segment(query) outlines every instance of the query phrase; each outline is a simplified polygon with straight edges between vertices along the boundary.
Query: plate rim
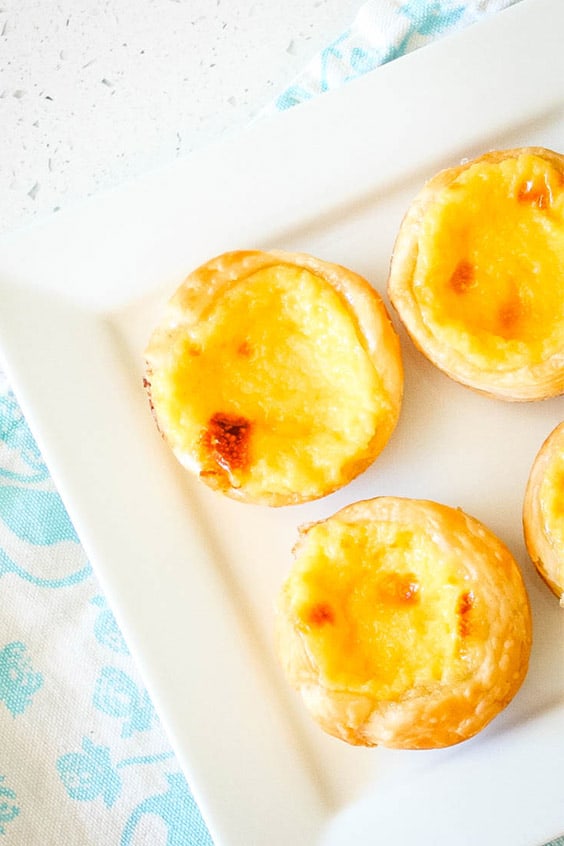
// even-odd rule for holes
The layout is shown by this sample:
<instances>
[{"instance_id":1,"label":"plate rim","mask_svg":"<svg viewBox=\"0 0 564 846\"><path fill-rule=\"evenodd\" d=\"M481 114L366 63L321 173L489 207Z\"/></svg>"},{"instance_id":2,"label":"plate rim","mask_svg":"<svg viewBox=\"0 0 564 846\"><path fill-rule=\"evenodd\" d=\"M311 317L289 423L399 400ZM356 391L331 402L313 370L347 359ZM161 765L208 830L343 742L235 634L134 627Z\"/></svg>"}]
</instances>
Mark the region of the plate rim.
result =
<instances>
[{"instance_id":1,"label":"plate rim","mask_svg":"<svg viewBox=\"0 0 564 846\"><path fill-rule=\"evenodd\" d=\"M334 92L330 92L223 142L136 182L135 186L124 186L100 198L95 198L78 213L79 225L86 225L121 194L129 198L131 191L154 196L161 174L167 182L181 174L183 180L197 168L209 174L215 170L220 157L224 163L215 174L214 191L225 190L225 166L241 156L241 147L248 143L253 131L260 145L271 145L268 154L261 161L261 167L269 166L273 147L279 150L282 137L289 140L300 127L327 126L342 112L359 115L367 99L391 101L382 91L389 86L396 93L403 91L411 75L432 65L440 69L455 52L486 43L485 53L494 67L492 44L498 49L498 62L513 55L518 28L539 30L537 17L549 15L553 22L559 15L564 25L563 6L556 0L523 0L479 23L388 64ZM77 526L84 548L96 550L98 545L87 525L89 519L83 508L75 508L77 478L62 458L64 448L54 434L52 409L49 413L50 425L45 431L41 405L45 401L45 392L36 397L35 385L41 376L41 366L34 363L29 354L22 356L18 350L17 333L7 323L23 320L30 303L37 303L43 288L39 277L33 277L31 290L25 291L19 280L15 286L11 279L19 275L23 253L36 238L45 250L45 233L59 231L77 210L70 210L68 214L10 236L0 260L0 287L9 299L9 305L0 319L0 335L9 340L0 342L6 371L26 416L45 456L54 480ZM189 770L191 785L217 843L236 844L241 831L233 831L220 820L205 790L197 788L202 778L190 765L186 754L175 750L184 767ZM71 302L65 303L74 314L80 313L86 322L92 321L105 338L108 327L107 303L95 297L84 307ZM542 100L546 110L561 105L564 98L553 80ZM317 176L312 188L313 196L304 212L310 214L320 203L321 181ZM355 192L348 191L342 180L337 180L332 190L346 204ZM107 580L108 567L103 567L102 584L114 603L121 604L112 585ZM136 641L130 622L117 613L130 641ZM346 144L351 135L346 126L334 144ZM291 217L295 205L288 196L282 213ZM136 653L145 651L142 645L133 650L139 663L144 667L144 676L151 671ZM322 822L324 802L320 801L315 828ZM510 44L503 41L507 26L514 35ZM241 185L235 180L226 189L238 193ZM557 67L564 69L564 60L552 58ZM399 178L400 168L392 171L389 178ZM96 571L99 553L95 553L92 557ZM110 312L119 306L119 300L111 303ZM539 78L538 68L528 83ZM160 698L149 685L156 701ZM308 172L302 163L300 173ZM353 177L352 184L356 185L359 177ZM104 557L110 553L107 549L100 554ZM47 299L55 295L47 290ZM320 134L313 134L316 144ZM551 38L558 27L553 25ZM167 704L160 707L168 711Z\"/></svg>"}]
</instances>

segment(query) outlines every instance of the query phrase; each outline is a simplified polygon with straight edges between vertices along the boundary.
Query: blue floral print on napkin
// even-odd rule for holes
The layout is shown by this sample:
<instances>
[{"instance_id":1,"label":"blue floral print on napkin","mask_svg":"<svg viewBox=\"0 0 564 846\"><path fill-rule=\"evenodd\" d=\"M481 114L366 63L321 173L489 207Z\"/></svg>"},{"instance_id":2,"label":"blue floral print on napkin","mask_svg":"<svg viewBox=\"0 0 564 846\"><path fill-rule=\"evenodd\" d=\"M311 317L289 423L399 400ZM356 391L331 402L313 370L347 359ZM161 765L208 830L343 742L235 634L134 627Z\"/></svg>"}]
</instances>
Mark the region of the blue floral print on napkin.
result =
<instances>
[{"instance_id":1,"label":"blue floral print on napkin","mask_svg":"<svg viewBox=\"0 0 564 846\"><path fill-rule=\"evenodd\" d=\"M123 720L121 732L121 737L126 738L137 732L143 732L149 730L156 719L156 713L147 692L138 688L135 682L123 671L113 667L108 666L102 668L96 684L93 699L94 706L106 714Z\"/></svg>"},{"instance_id":2,"label":"blue floral print on napkin","mask_svg":"<svg viewBox=\"0 0 564 846\"><path fill-rule=\"evenodd\" d=\"M57 760L57 770L70 798L80 801L91 801L101 796L107 807L111 807L115 802L121 790L121 780L111 761L109 748L102 746L97 746L88 738L83 738L82 752L70 752L63 755Z\"/></svg>"},{"instance_id":3,"label":"blue floral print on napkin","mask_svg":"<svg viewBox=\"0 0 564 846\"><path fill-rule=\"evenodd\" d=\"M101 595L97 595L90 600L91 604L100 609L94 624L94 634L98 642L112 651L119 654L130 654L124 638L112 612L107 605L105 598Z\"/></svg>"},{"instance_id":4,"label":"blue floral print on napkin","mask_svg":"<svg viewBox=\"0 0 564 846\"><path fill-rule=\"evenodd\" d=\"M22 469L16 470L0 465L0 477L27 483L37 481L42 481L48 478L49 474L36 443L31 434L21 411L13 394L9 391L0 396L0 441L4 443L5 447L14 451L22 462Z\"/></svg>"},{"instance_id":5,"label":"blue floral print on napkin","mask_svg":"<svg viewBox=\"0 0 564 846\"><path fill-rule=\"evenodd\" d=\"M122 834L120 846L130 846L140 822L145 815L157 815L165 824L168 831L166 846L185 846L187 831L192 830L200 846L214 846L209 835L203 824L198 830L190 829L193 825L195 804L182 773L170 773L166 776L168 783L167 791L147 798L135 808L128 820Z\"/></svg>"},{"instance_id":6,"label":"blue floral print on napkin","mask_svg":"<svg viewBox=\"0 0 564 846\"><path fill-rule=\"evenodd\" d=\"M119 796L122 788L122 781L118 770L130 766L142 764L151 764L172 758L173 754L170 750L159 754L127 758L113 764L109 747L95 745L88 737L82 739L82 751L65 753L57 759L56 768L70 798L79 801L92 801L101 797L106 807L111 808Z\"/></svg>"},{"instance_id":7,"label":"blue floral print on napkin","mask_svg":"<svg viewBox=\"0 0 564 846\"><path fill-rule=\"evenodd\" d=\"M0 512L5 525L23 540L31 544L46 546L68 540L78 543L79 539L68 517L59 495L54 491L4 485L0 490Z\"/></svg>"},{"instance_id":8,"label":"blue floral print on napkin","mask_svg":"<svg viewBox=\"0 0 564 846\"><path fill-rule=\"evenodd\" d=\"M30 736L42 740L25 766L35 766L45 788L32 805L26 804L13 780L8 786L0 775L0 836L9 835L8 825L17 819L19 843L34 842L21 826L45 813L57 813L57 827L66 814L52 802L47 757L51 755L51 768L69 799L87 807L98 800L107 815L114 815L117 803L121 807L115 818L115 844L130 844L143 821L151 815L166 824L166 845L207 846L212 843L197 807L181 774L161 771L174 765L174 754L167 745L150 698L136 677L136 670L117 622L96 584L75 531L14 396L0 372L0 574L4 614L0 616L0 734L6 741L2 756L20 773L23 759L18 759L18 744L9 744L9 721L26 719ZM92 672L91 713L107 718L105 742L96 743L82 731L79 735L79 750L61 753L52 737L53 730L70 738L80 722L94 724L91 715L54 706L64 691L59 663L64 667L70 659L69 647L79 638L81 645L71 678L78 691ZM79 823L79 834L70 826L63 841L99 846L97 826L86 814ZM34 644L43 649L49 636L57 646L39 671ZM139 754L128 754L116 744L135 738ZM120 666L108 666L103 652L122 662ZM84 627L77 630L73 624L83 613ZM142 778L145 768L157 775L151 779ZM37 624L40 619L47 623L46 630ZM54 677L46 692L49 673ZM155 841L154 846L166 846L163 841ZM41 806L43 792L47 803Z\"/></svg>"},{"instance_id":9,"label":"blue floral print on napkin","mask_svg":"<svg viewBox=\"0 0 564 846\"><path fill-rule=\"evenodd\" d=\"M0 651L0 702L3 702L14 717L24 712L31 704L33 696L43 686L43 677L41 673L34 671L31 665L31 661L24 643L15 641L7 644Z\"/></svg>"},{"instance_id":10,"label":"blue floral print on napkin","mask_svg":"<svg viewBox=\"0 0 564 846\"><path fill-rule=\"evenodd\" d=\"M465 13L466 7L455 2L428 2L428 0L411 0L400 7L399 13L407 17L412 23L413 31L421 35L432 36L443 32L454 27L460 20Z\"/></svg>"},{"instance_id":11,"label":"blue floral print on napkin","mask_svg":"<svg viewBox=\"0 0 564 846\"><path fill-rule=\"evenodd\" d=\"M15 819L20 814L20 808L14 803L17 797L15 792L10 788L4 785L5 776L0 776L0 835L6 834L6 824Z\"/></svg>"},{"instance_id":12,"label":"blue floral print on napkin","mask_svg":"<svg viewBox=\"0 0 564 846\"><path fill-rule=\"evenodd\" d=\"M172 752L127 758L113 764L109 747L95 745L89 738L83 738L81 751L65 753L56 762L57 771L70 799L81 802L90 802L101 799L106 808L111 809L120 797L124 785L120 771L127 767L155 764L172 759ZM166 846L189 846L194 843L200 846L214 846L200 816L183 775L179 772L168 772L165 777L168 787L164 792L149 795L133 808L125 823L120 840L120 846L130 846L134 841L135 834L143 818L148 815L156 816L165 824L167 831Z\"/></svg>"},{"instance_id":13,"label":"blue floral print on napkin","mask_svg":"<svg viewBox=\"0 0 564 846\"><path fill-rule=\"evenodd\" d=\"M335 88L432 41L444 35L466 26L487 15L507 7L520 0L464 0L368 0L360 9L352 25L317 55L289 87L278 96L272 107L265 109L264 114L277 110L286 110L319 94Z\"/></svg>"},{"instance_id":14,"label":"blue floral print on napkin","mask_svg":"<svg viewBox=\"0 0 564 846\"><path fill-rule=\"evenodd\" d=\"M0 392L0 519L11 546L26 550L19 560L9 553L0 534L0 577L11 574L38 587L51 588L65 588L81 582L91 575L91 567L85 560L77 535L59 495L52 483L46 466L14 396L10 391ZM64 575L50 576L38 571L44 567L42 548L60 546L65 548L63 560L69 564ZM66 546L67 542L74 546L74 555L69 556Z\"/></svg>"}]
</instances>

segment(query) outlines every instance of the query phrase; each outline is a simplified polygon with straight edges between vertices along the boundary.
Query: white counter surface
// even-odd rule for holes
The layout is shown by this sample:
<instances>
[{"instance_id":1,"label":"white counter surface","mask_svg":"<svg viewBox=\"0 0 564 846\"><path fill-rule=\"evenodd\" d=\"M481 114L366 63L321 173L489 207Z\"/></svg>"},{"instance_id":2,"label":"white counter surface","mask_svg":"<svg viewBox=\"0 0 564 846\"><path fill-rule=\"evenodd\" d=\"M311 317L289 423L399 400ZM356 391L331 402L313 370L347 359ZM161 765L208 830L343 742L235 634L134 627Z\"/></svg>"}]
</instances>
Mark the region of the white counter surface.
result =
<instances>
[{"instance_id":1,"label":"white counter surface","mask_svg":"<svg viewBox=\"0 0 564 846\"><path fill-rule=\"evenodd\" d=\"M55 210L148 170L245 125L288 84L313 55L348 25L363 0L159 0L1 0L0 11L0 234L5 234Z\"/></svg>"}]
</instances>

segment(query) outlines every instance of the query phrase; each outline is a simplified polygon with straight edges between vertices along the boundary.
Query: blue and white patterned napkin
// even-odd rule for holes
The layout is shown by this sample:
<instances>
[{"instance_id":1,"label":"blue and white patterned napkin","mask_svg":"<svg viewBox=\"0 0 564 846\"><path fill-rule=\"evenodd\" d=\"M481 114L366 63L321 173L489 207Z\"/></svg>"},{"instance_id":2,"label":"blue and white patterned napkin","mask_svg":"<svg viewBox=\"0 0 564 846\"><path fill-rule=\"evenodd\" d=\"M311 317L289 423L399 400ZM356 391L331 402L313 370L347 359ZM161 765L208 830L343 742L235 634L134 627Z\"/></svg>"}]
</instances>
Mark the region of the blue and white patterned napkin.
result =
<instances>
[{"instance_id":1,"label":"blue and white patterned napkin","mask_svg":"<svg viewBox=\"0 0 564 846\"><path fill-rule=\"evenodd\" d=\"M386 63L445 35L465 27L514 4L520 0L369 0L360 9L351 25L313 59L299 75L288 89L281 93L267 111L284 110L326 91L334 89Z\"/></svg>"},{"instance_id":2,"label":"blue and white patterned napkin","mask_svg":"<svg viewBox=\"0 0 564 846\"><path fill-rule=\"evenodd\" d=\"M211 840L127 648L6 379L0 373L0 738L0 841L15 846L134 846L211 846ZM350 28L325 49L275 102L272 109L285 109L341 84L438 37L510 5L516 0L371 0L364 5ZM564 846L561 838L553 846Z\"/></svg>"},{"instance_id":3,"label":"blue and white patterned napkin","mask_svg":"<svg viewBox=\"0 0 564 846\"><path fill-rule=\"evenodd\" d=\"M0 738L0 841L23 846L88 846L141 844L211 846L211 841L127 648L13 394L0 373Z\"/></svg>"}]
</instances>

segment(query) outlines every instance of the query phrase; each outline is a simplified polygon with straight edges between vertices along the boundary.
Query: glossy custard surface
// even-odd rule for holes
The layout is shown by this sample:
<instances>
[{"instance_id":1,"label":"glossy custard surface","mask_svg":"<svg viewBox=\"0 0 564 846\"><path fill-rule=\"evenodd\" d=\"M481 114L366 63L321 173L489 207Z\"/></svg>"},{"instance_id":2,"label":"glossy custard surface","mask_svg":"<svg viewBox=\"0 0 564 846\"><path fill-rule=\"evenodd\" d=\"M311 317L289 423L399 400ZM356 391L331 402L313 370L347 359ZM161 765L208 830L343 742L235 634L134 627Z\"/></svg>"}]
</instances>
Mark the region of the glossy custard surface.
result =
<instances>
[{"instance_id":1,"label":"glossy custard surface","mask_svg":"<svg viewBox=\"0 0 564 846\"><path fill-rule=\"evenodd\" d=\"M380 422L389 412L389 401L348 304L330 284L307 269L281 264L261 269L232 283L211 300L198 322L174 334L166 365L155 373L150 386L159 421L175 450L192 455L202 468L201 473L225 474L233 488L243 484L248 492L299 490L313 496L328 486L337 486L349 457L368 447Z\"/></svg>"},{"instance_id":2,"label":"glossy custard surface","mask_svg":"<svg viewBox=\"0 0 564 846\"><path fill-rule=\"evenodd\" d=\"M441 541L422 525L409 527L393 521L347 523L328 520L309 529L297 563L284 588L288 612L305 643L305 649L318 669L321 683L328 689L366 693L379 699L395 699L412 689L438 684L448 685L463 678L472 666L478 665L487 629L481 610L481 597L455 554L441 549Z\"/></svg>"},{"instance_id":3,"label":"glossy custard surface","mask_svg":"<svg viewBox=\"0 0 564 846\"><path fill-rule=\"evenodd\" d=\"M413 293L424 322L437 339L477 364L501 370L536 364L546 359L564 346L564 181L561 174L548 162L533 154L523 154L498 162L481 160L461 171L437 196L421 222L413 281Z\"/></svg>"}]
</instances>

